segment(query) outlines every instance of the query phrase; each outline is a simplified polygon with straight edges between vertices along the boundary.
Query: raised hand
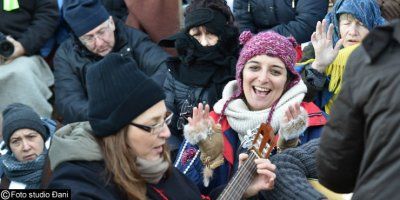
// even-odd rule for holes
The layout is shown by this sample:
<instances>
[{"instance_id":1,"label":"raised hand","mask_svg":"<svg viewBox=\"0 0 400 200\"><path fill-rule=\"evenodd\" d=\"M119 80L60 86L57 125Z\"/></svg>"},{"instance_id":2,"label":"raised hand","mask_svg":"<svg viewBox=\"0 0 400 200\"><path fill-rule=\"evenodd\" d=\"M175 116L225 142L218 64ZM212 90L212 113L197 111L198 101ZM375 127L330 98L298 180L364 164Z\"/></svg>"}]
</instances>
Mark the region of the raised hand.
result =
<instances>
[{"instance_id":1,"label":"raised hand","mask_svg":"<svg viewBox=\"0 0 400 200\"><path fill-rule=\"evenodd\" d=\"M204 107L202 103L199 103L198 106L193 108L193 112L192 117L190 117L188 118L189 126L196 129L196 128L205 124L207 124L211 121L209 116L210 110L210 108L208 104L207 103Z\"/></svg>"},{"instance_id":2,"label":"raised hand","mask_svg":"<svg viewBox=\"0 0 400 200\"><path fill-rule=\"evenodd\" d=\"M306 111L300 107L300 103L293 103L295 104L289 106L285 112L285 114L281 120L279 135L282 136L278 139L280 140L284 139L286 141L298 138L301 134L303 132L304 132L308 125L308 115ZM280 146L282 141L278 141L278 146Z\"/></svg>"},{"instance_id":3,"label":"raised hand","mask_svg":"<svg viewBox=\"0 0 400 200\"><path fill-rule=\"evenodd\" d=\"M259 158L254 160L254 161L257 166L257 174L247 189L244 194L244 198L249 197L256 195L259 191L264 190L270 190L274 188L274 186L276 175L275 173L276 167L275 165L271 163L269 159L268 159ZM243 153L239 155L239 167L241 166L248 157L248 155Z\"/></svg>"},{"instance_id":4,"label":"raised hand","mask_svg":"<svg viewBox=\"0 0 400 200\"><path fill-rule=\"evenodd\" d=\"M326 30L326 21L325 18L322 22L318 21L316 27L316 31L312 34L311 38L311 42L314 48L315 52L315 60L312 65L312 68L322 73L326 71L324 70L331 64L338 54L339 51L343 41L341 38L336 44L334 48L333 45L332 37L333 33L333 24L330 24L327 33Z\"/></svg>"},{"instance_id":5,"label":"raised hand","mask_svg":"<svg viewBox=\"0 0 400 200\"><path fill-rule=\"evenodd\" d=\"M283 123L287 123L286 124L295 119L301 114L300 105L299 103L295 103L294 105L290 105L286 111L285 110L285 115L282 121Z\"/></svg>"}]
</instances>

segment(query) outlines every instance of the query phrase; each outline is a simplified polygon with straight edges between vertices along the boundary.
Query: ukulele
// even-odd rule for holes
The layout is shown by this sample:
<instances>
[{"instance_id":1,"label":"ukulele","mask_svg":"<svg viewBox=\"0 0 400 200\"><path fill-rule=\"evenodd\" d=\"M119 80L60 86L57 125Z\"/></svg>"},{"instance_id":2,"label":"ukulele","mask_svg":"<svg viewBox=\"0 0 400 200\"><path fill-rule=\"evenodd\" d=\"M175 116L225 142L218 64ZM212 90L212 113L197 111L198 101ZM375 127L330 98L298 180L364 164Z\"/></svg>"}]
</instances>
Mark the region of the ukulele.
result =
<instances>
[{"instance_id":1,"label":"ukulele","mask_svg":"<svg viewBox=\"0 0 400 200\"><path fill-rule=\"evenodd\" d=\"M262 123L256 134L248 153L250 155L247 159L238 170L220 195L219 194L218 200L233 199L242 199L244 193L254 178L256 174L256 165L254 161L257 158L268 158L271 152L276 145L274 138L273 130L269 123Z\"/></svg>"}]
</instances>

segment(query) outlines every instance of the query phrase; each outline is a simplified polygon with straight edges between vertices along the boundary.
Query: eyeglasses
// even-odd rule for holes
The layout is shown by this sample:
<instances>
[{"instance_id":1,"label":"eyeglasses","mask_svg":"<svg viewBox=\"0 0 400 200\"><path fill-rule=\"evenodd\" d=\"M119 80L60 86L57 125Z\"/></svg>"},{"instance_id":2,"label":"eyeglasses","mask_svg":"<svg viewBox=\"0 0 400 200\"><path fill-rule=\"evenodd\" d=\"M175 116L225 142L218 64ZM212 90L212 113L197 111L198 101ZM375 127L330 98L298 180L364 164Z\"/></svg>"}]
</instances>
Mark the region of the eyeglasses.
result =
<instances>
[{"instance_id":1,"label":"eyeglasses","mask_svg":"<svg viewBox=\"0 0 400 200\"><path fill-rule=\"evenodd\" d=\"M85 45L88 46L93 46L96 39L96 38L100 39L104 39L107 34L111 29L111 23L108 19L107 26L102 28L92 35L88 35L82 36L78 39Z\"/></svg>"},{"instance_id":2,"label":"eyeglasses","mask_svg":"<svg viewBox=\"0 0 400 200\"><path fill-rule=\"evenodd\" d=\"M170 124L172 120L173 114L172 112L167 112L166 115L165 119L159 124L157 124L153 126L149 126L138 124L131 122L130 125L132 125L147 132L148 132L153 135L158 135L164 130L165 126Z\"/></svg>"}]
</instances>

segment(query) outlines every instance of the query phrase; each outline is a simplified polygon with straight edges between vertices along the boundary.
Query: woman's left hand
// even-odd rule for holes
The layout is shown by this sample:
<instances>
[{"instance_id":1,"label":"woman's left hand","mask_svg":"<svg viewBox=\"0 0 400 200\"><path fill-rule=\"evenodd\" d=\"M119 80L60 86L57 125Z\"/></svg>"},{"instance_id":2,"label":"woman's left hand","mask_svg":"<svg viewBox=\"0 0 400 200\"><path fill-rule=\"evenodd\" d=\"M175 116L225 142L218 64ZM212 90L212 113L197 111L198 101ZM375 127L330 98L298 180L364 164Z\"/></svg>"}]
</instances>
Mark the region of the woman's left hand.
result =
<instances>
[{"instance_id":1,"label":"woman's left hand","mask_svg":"<svg viewBox=\"0 0 400 200\"><path fill-rule=\"evenodd\" d=\"M276 167L275 165L271 163L269 159L268 159L259 158L254 160L254 161L257 166L257 174L252 182L245 192L243 197L250 197L256 195L259 191L264 190L269 190L273 189L276 176L275 171ZM248 157L248 154L243 153L239 155L239 167L241 166Z\"/></svg>"},{"instance_id":2,"label":"woman's left hand","mask_svg":"<svg viewBox=\"0 0 400 200\"><path fill-rule=\"evenodd\" d=\"M295 119L301 114L300 105L299 103L294 103L294 104L289 106L285 112L285 115L283 119L283 123L287 123L286 124Z\"/></svg>"}]
</instances>

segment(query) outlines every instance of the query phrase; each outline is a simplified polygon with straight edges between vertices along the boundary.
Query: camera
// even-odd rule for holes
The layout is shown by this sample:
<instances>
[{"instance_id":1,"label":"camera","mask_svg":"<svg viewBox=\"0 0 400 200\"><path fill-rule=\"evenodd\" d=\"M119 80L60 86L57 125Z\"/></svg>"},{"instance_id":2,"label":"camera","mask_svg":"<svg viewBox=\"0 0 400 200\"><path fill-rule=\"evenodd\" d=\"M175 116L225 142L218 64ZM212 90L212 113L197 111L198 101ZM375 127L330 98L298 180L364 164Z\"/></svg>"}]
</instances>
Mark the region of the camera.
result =
<instances>
[{"instance_id":1,"label":"camera","mask_svg":"<svg viewBox=\"0 0 400 200\"><path fill-rule=\"evenodd\" d=\"M7 58L12 55L14 51L14 47L12 43L6 39L6 36L2 33L0 31L0 56L4 56L2 57Z\"/></svg>"}]
</instances>

